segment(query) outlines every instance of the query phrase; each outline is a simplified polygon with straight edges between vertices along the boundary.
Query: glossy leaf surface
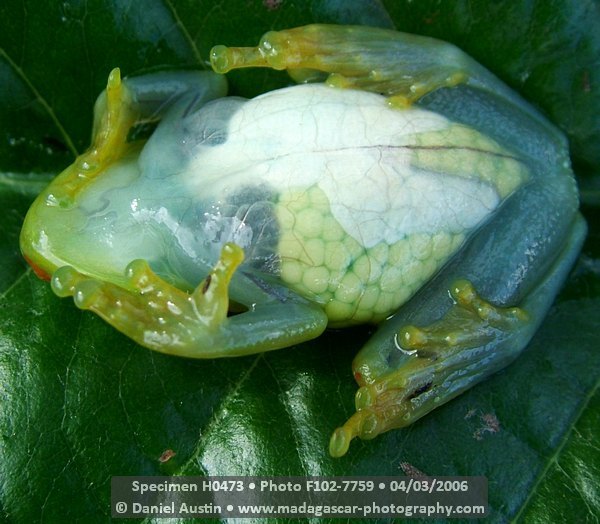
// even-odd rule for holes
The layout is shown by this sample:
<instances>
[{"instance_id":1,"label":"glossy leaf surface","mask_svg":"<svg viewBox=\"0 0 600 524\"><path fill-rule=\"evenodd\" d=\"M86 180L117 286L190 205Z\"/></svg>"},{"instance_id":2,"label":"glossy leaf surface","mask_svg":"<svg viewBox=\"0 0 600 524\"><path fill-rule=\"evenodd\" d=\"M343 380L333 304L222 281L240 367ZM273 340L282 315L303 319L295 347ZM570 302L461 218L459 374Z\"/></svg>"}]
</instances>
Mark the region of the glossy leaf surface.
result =
<instances>
[{"instance_id":1,"label":"glossy leaf surface","mask_svg":"<svg viewBox=\"0 0 600 524\"><path fill-rule=\"evenodd\" d=\"M118 64L127 75L165 67L204 67L209 48L216 43L251 45L267 30L317 22L358 23L396 28L452 40L548 113L570 136L574 161L593 192L600 163L600 15L597 2L399 2L310 0L306 2L242 0L219 3L204 1L42 2L7 0L0 5L0 202L4 211L0 227L0 507L4 520L15 522L106 521L109 515L110 477L118 474L263 475L404 475L407 463L426 473L440 475L485 475L489 478L492 521L520 520L543 522L556 520L568 510L578 522L591 521L600 511L598 481L600 454L594 439L600 429L598 397L600 312L597 207L586 206L591 236L567 288L529 348L515 364L406 430L390 432L370 442L354 442L347 456L334 461L326 452L330 432L351 413L355 388L350 371L352 357L370 333L368 328L328 333L317 341L284 351L233 360L198 362L165 357L138 347L91 314L79 312L70 301L58 299L24 264L18 252L19 225L35 193L89 143L93 102L112 67ZM231 76L233 93L249 96L289 83L286 75L265 71L245 71ZM159 459L166 449L177 453L164 464Z\"/></svg>"}]
</instances>

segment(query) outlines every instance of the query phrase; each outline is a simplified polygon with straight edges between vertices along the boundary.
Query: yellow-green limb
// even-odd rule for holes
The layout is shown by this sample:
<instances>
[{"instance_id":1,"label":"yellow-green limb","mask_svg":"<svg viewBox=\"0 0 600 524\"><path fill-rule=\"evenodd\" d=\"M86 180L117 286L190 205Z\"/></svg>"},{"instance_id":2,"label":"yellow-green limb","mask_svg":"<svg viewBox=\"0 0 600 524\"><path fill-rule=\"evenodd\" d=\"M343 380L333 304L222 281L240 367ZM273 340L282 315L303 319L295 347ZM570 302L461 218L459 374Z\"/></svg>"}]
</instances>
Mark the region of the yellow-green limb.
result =
<instances>
[{"instance_id":1,"label":"yellow-green limb","mask_svg":"<svg viewBox=\"0 0 600 524\"><path fill-rule=\"evenodd\" d=\"M449 87L468 82L473 73L474 63L454 46L430 38L370 27L322 25L317 24L281 31L266 32L256 47L228 47L221 45L214 47L210 52L211 65L216 72L225 73L237 68L252 67L268 67L278 70L286 69L297 82L324 80L318 73L325 74L327 83L336 87L363 89L387 95L392 105L396 107L404 107L413 103L426 94L441 87Z\"/></svg>"},{"instance_id":2,"label":"yellow-green limb","mask_svg":"<svg viewBox=\"0 0 600 524\"><path fill-rule=\"evenodd\" d=\"M52 290L61 297L73 296L75 304L82 309L93 311L118 330L145 347L163 353L190 358L210 358L239 356L286 347L318 336L326 328L327 318L321 308L300 299L296 302L289 296L282 303L276 298L263 297L254 304L243 304L248 308L244 313L228 316L232 280L244 257L242 248L230 242L223 246L215 266L191 294L180 290L154 273L145 260L133 260L127 267L123 286L89 277L69 266L60 267L52 276ZM275 297L281 297L281 292L274 292Z\"/></svg>"},{"instance_id":3,"label":"yellow-green limb","mask_svg":"<svg viewBox=\"0 0 600 524\"><path fill-rule=\"evenodd\" d=\"M122 81L119 68L114 68L109 75L106 90L97 102L92 140L91 146L83 153L77 157L73 164L60 174L52 185L52 191L47 197L53 201L48 203L65 207L72 203L76 195L92 180L104 171L110 164L126 155L133 146L127 142L127 136L131 128L136 122L139 116L132 92Z\"/></svg>"},{"instance_id":4,"label":"yellow-green limb","mask_svg":"<svg viewBox=\"0 0 600 524\"><path fill-rule=\"evenodd\" d=\"M355 398L356 413L341 427L335 430L330 441L330 454L338 458L346 453L352 438L371 439L388 430L408 426L438 406L446 402L486 376L502 367L515 356L515 351L503 353L497 346L502 344L531 324L530 317L523 309L516 307L497 307L480 297L471 283L465 280L458 280L452 286L450 291L455 303L441 319L427 326L419 327L408 325L402 327L396 334L395 342L398 350L405 353L406 358L400 367L360 387ZM354 364L355 373L360 374L362 364L359 354Z\"/></svg>"}]
</instances>

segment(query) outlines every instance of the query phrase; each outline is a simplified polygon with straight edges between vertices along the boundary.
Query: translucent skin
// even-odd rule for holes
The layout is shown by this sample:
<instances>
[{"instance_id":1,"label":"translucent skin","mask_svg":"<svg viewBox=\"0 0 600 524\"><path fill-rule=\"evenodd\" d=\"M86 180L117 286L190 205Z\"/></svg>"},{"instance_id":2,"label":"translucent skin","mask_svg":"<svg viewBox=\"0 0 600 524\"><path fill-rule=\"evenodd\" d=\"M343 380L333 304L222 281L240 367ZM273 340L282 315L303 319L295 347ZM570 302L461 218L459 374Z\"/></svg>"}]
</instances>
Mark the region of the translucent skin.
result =
<instances>
[{"instance_id":1,"label":"translucent skin","mask_svg":"<svg viewBox=\"0 0 600 524\"><path fill-rule=\"evenodd\" d=\"M28 214L21 238L22 251L40 275L52 275L52 287L59 296L73 296L78 307L94 311L141 344L159 352L195 358L241 355L289 346L319 335L328 326L381 321L381 327L356 358L352 368L359 384L355 415L332 435L330 453L343 456L352 437L371 438L386 430L407 425L513 360L530 339L561 285L585 234L564 137L532 108L457 48L435 40L383 30L346 26L309 26L265 35L257 48L213 48L210 61L220 74L237 67L287 68L296 80L319 79L325 82L273 91L250 101L226 97L222 76L208 74L159 74L121 82L117 71L97 104L93 145L40 196ZM161 122L146 144L128 140L131 128L150 117ZM227 316L230 300L244 313Z\"/></svg>"}]
</instances>

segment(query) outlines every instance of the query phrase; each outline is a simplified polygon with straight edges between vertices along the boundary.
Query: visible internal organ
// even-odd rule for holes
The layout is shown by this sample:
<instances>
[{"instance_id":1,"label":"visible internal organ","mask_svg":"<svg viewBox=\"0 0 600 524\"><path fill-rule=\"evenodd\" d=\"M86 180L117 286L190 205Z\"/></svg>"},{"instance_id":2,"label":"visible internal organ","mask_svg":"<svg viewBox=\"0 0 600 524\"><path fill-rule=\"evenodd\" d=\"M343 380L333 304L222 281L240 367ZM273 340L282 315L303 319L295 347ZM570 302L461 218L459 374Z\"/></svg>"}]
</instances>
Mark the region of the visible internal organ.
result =
<instances>
[{"instance_id":1,"label":"visible internal organ","mask_svg":"<svg viewBox=\"0 0 600 524\"><path fill-rule=\"evenodd\" d=\"M339 326L367 322L377 322L385 318L406 301L428 280L463 243L466 235L443 232L432 235L419 233L411 234L391 245L381 242L370 248L365 248L344 230L332 215L327 197L316 185L305 191L291 192L282 196L276 208L281 231L278 249L281 259L281 277L284 282L301 294L322 303L330 321L330 326Z\"/></svg>"}]
</instances>

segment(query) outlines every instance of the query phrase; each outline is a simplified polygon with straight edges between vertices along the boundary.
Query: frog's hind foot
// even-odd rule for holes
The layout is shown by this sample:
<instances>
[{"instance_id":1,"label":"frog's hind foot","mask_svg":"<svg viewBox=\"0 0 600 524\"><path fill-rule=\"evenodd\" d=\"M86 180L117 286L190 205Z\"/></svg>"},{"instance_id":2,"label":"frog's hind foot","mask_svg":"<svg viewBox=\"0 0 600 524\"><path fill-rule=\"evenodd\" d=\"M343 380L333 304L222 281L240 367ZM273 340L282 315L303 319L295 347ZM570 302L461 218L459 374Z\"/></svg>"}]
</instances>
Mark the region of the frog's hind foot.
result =
<instances>
[{"instance_id":1,"label":"frog's hind foot","mask_svg":"<svg viewBox=\"0 0 600 524\"><path fill-rule=\"evenodd\" d=\"M52 289L60 297L73 296L76 305L80 308L95 312L116 328L140 344L161 352L201 358L213 357L212 351L216 345L220 326L226 321L229 302L228 287L233 274L243 259L243 249L233 244L226 244L216 265L203 282L190 295L169 284L154 273L145 260L136 260L129 264L126 270L126 284L122 286L88 277L67 266L59 268L52 277Z\"/></svg>"},{"instance_id":2,"label":"frog's hind foot","mask_svg":"<svg viewBox=\"0 0 600 524\"><path fill-rule=\"evenodd\" d=\"M459 50L453 46L430 38L370 27L321 25L317 24L281 31L271 31L265 34L257 47L237 47L215 46L210 54L212 68L219 73L225 73L233 69L248 67L268 67L278 70L286 69L296 82L325 81L331 86L366 90L389 96L390 104L396 107L409 106L426 94L441 87L452 87L462 83L467 83L473 74L473 63Z\"/></svg>"},{"instance_id":3,"label":"frog's hind foot","mask_svg":"<svg viewBox=\"0 0 600 524\"><path fill-rule=\"evenodd\" d=\"M473 384L505 366L518 355L518 351L505 350L504 346L512 344L519 349L523 344L515 344L514 336L529 338L533 324L525 311L517 307L496 307L479 296L470 282L461 279L451 287L450 293L455 303L441 319L425 327L404 326L397 332L396 343L397 349L405 355L405 361L398 368L379 377L366 380L356 393L355 402L356 411L342 427L336 429L330 440L330 454L336 458L345 454L352 438L371 439L387 430L408 426L442 403L455 397ZM363 377L367 376L358 357L353 364L355 376Z\"/></svg>"},{"instance_id":4,"label":"frog's hind foot","mask_svg":"<svg viewBox=\"0 0 600 524\"><path fill-rule=\"evenodd\" d=\"M409 324L398 331L397 344L406 351L414 351L420 356L427 356L429 351L433 352L458 350L484 344L495 336L498 330L508 331L529 320L529 316L523 309L516 307L503 308L495 306L480 297L470 282L466 280L457 280L449 291L455 304L442 319L428 326L420 328Z\"/></svg>"}]
</instances>

